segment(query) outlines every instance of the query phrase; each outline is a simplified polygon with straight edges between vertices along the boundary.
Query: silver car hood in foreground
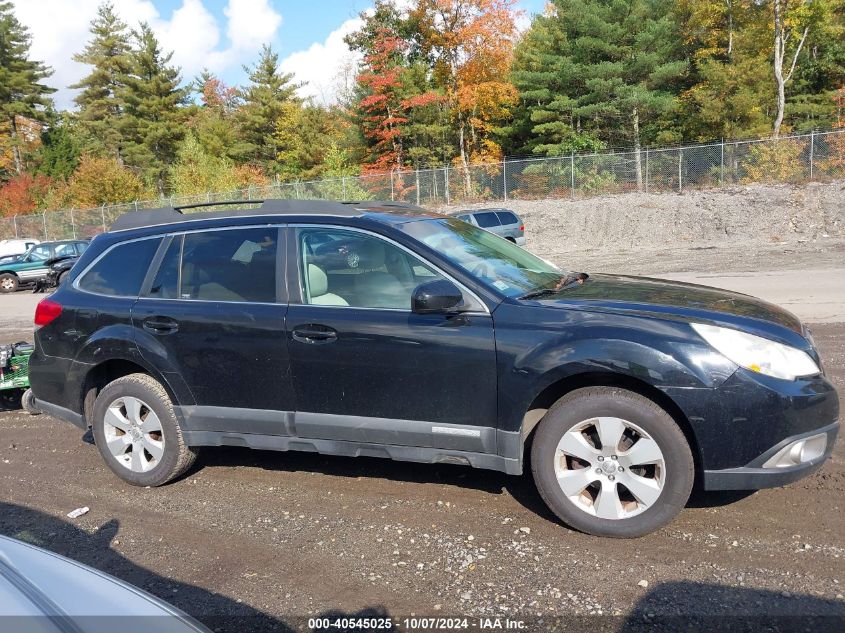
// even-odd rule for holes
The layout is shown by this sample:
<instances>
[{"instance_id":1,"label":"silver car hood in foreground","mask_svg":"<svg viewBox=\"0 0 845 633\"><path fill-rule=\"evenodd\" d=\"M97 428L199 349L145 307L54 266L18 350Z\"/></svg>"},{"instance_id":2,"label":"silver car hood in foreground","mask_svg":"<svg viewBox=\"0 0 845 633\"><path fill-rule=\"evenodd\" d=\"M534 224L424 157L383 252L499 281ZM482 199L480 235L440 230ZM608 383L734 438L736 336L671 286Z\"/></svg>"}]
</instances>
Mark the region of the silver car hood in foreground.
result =
<instances>
[{"instance_id":1,"label":"silver car hood in foreground","mask_svg":"<svg viewBox=\"0 0 845 633\"><path fill-rule=\"evenodd\" d=\"M206 628L176 608L123 581L64 557L8 537L0 536L0 619L5 625L14 622L14 626L8 630L45 633L88 633L111 632L132 633L136 631L178 633L209 633Z\"/></svg>"}]
</instances>

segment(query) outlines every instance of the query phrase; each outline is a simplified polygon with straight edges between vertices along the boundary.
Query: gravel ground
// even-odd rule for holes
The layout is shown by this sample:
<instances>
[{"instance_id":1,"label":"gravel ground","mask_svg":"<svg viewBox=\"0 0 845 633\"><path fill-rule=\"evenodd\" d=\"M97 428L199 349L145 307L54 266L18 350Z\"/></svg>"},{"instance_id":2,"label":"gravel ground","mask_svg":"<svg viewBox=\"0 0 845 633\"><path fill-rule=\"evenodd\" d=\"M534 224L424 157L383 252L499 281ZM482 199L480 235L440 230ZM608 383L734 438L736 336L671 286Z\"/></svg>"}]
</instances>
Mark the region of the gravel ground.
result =
<instances>
[{"instance_id":1,"label":"gravel ground","mask_svg":"<svg viewBox=\"0 0 845 633\"><path fill-rule=\"evenodd\" d=\"M698 628L712 626L716 614L750 618L776 615L836 616L817 623L833 631L845 621L845 444L840 436L832 459L818 474L782 489L760 491L754 495L698 493L675 523L635 542L601 539L576 533L559 524L544 507L528 479L454 466L420 466L367 458L351 459L300 453L253 452L231 448L207 450L187 477L160 489L134 489L115 478L76 428L45 415L33 417L14 410L0 413L0 533L27 540L123 578L167 600L221 631L270 630L305 627L301 617L332 612L351 614L501 616L525 618L535 631L563 622L580 629L637 630L661 621L671 631L680 626L673 616L705 616ZM845 325L815 325L814 332L829 373L841 392L845 387ZM71 521L64 514L80 506L90 506L90 513Z\"/></svg>"}]
</instances>

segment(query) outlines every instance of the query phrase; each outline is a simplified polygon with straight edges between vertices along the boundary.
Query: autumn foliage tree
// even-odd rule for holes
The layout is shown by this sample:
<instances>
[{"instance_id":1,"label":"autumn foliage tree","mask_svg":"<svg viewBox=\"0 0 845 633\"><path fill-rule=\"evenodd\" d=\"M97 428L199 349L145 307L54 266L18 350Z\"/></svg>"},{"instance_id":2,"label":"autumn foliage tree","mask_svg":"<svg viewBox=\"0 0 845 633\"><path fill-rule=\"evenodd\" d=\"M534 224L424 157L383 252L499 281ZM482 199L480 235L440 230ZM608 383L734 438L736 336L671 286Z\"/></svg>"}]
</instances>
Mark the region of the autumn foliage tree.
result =
<instances>
[{"instance_id":1,"label":"autumn foliage tree","mask_svg":"<svg viewBox=\"0 0 845 633\"><path fill-rule=\"evenodd\" d=\"M9 217L33 212L38 208L49 190L52 183L50 178L41 174L32 175L26 172L12 178L0 187L0 216Z\"/></svg>"},{"instance_id":2,"label":"autumn foliage tree","mask_svg":"<svg viewBox=\"0 0 845 633\"><path fill-rule=\"evenodd\" d=\"M419 27L422 50L432 58L435 83L443 87L450 108L452 122L457 144L457 156L465 175L466 185L469 189L469 164L501 157L501 148L492 135L495 127L506 120L518 98L517 88L508 80L513 56L513 44L516 34L514 0L418 0L410 14Z\"/></svg>"},{"instance_id":3,"label":"autumn foliage tree","mask_svg":"<svg viewBox=\"0 0 845 633\"><path fill-rule=\"evenodd\" d=\"M362 134L370 142L365 167L369 171L387 171L403 168L403 127L408 121L406 106L400 94L403 72L402 55L407 46L406 42L386 28L381 28L376 32L372 45L372 50L365 55L362 71L357 79L363 95L358 104Z\"/></svg>"}]
</instances>

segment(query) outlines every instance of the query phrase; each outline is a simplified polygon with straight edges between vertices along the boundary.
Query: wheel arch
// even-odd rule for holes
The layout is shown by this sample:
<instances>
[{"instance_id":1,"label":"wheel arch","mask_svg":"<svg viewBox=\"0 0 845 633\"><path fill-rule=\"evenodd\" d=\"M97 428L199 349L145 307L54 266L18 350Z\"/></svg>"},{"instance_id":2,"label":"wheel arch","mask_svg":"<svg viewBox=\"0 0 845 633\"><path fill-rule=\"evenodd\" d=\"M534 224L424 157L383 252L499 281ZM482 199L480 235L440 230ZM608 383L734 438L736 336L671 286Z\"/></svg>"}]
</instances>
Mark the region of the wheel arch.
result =
<instances>
[{"instance_id":1,"label":"wheel arch","mask_svg":"<svg viewBox=\"0 0 845 633\"><path fill-rule=\"evenodd\" d=\"M100 390L113 381L124 376L136 373L146 374L161 384L174 404L178 406L179 402L172 387L161 373L138 358L113 357L93 365L86 373L82 383L81 392L78 396L82 404L81 411L88 427L92 425L93 405Z\"/></svg>"},{"instance_id":2,"label":"wheel arch","mask_svg":"<svg viewBox=\"0 0 845 633\"><path fill-rule=\"evenodd\" d=\"M696 481L700 481L702 464L699 446L689 420L680 407L664 392L643 380L624 374L597 371L579 373L562 378L548 385L537 394L526 411L522 422L523 454L530 455L531 445L536 429L548 409L563 396L577 389L588 387L617 387L634 392L653 401L670 415L682 431L690 447L695 465Z\"/></svg>"}]
</instances>

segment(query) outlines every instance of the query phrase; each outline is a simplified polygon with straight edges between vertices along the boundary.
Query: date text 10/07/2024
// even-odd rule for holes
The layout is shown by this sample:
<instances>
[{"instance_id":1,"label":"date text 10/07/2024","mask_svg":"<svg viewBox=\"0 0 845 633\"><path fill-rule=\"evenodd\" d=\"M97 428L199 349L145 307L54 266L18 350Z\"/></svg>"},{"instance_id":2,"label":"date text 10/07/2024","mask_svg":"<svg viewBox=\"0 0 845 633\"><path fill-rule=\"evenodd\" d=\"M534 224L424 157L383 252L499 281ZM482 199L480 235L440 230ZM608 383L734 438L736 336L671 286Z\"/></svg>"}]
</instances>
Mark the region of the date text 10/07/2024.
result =
<instances>
[{"instance_id":1,"label":"date text 10/07/2024","mask_svg":"<svg viewBox=\"0 0 845 633\"><path fill-rule=\"evenodd\" d=\"M335 629L348 630L357 628L371 630L377 629L392 630L397 624L404 629L412 631L439 630L465 630L469 629L486 630L512 630L516 631L526 629L524 620L496 617L475 618L423 617L394 618L386 617L363 618L347 617L339 618L309 618L308 627L315 631L322 629Z\"/></svg>"}]
</instances>

